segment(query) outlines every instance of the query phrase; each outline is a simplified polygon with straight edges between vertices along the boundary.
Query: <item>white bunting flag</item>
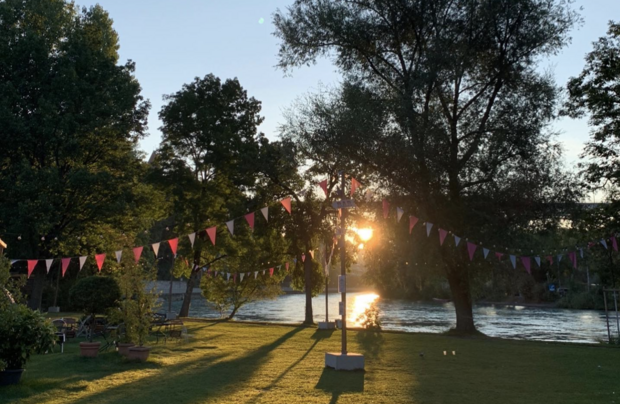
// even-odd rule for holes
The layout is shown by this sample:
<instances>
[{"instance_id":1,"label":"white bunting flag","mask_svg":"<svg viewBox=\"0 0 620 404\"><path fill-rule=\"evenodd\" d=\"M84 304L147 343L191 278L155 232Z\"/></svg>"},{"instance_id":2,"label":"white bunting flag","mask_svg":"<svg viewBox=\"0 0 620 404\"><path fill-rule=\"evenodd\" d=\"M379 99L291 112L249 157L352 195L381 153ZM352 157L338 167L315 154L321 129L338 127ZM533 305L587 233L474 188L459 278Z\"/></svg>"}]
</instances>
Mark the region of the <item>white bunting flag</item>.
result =
<instances>
[{"instance_id":1,"label":"white bunting flag","mask_svg":"<svg viewBox=\"0 0 620 404\"><path fill-rule=\"evenodd\" d=\"M559 254L558 253L557 258L558 263L560 263L562 259L563 255L564 254Z\"/></svg>"},{"instance_id":2,"label":"white bunting flag","mask_svg":"<svg viewBox=\"0 0 620 404\"><path fill-rule=\"evenodd\" d=\"M190 241L191 245L192 249L193 248L195 240L196 234L195 232L190 234L189 233L188 237Z\"/></svg>"},{"instance_id":3,"label":"white bunting flag","mask_svg":"<svg viewBox=\"0 0 620 404\"><path fill-rule=\"evenodd\" d=\"M510 260L512 264L514 270L515 268L516 270L516 257L514 255L510 255Z\"/></svg>"},{"instance_id":4,"label":"white bunting flag","mask_svg":"<svg viewBox=\"0 0 620 404\"><path fill-rule=\"evenodd\" d=\"M426 225L427 237L430 236L431 228L432 230L433 224L428 222L427 222Z\"/></svg>"},{"instance_id":5,"label":"white bunting flag","mask_svg":"<svg viewBox=\"0 0 620 404\"><path fill-rule=\"evenodd\" d=\"M20 260L11 260L10 263L11 266L15 263L19 261Z\"/></svg>"},{"instance_id":6,"label":"white bunting flag","mask_svg":"<svg viewBox=\"0 0 620 404\"><path fill-rule=\"evenodd\" d=\"M226 222L226 225L231 235L234 235L234 220L233 220Z\"/></svg>"},{"instance_id":7,"label":"white bunting flag","mask_svg":"<svg viewBox=\"0 0 620 404\"><path fill-rule=\"evenodd\" d=\"M79 270L80 272L82 268L86 261L87 257L88 256L80 256L79 259Z\"/></svg>"},{"instance_id":8,"label":"white bunting flag","mask_svg":"<svg viewBox=\"0 0 620 404\"><path fill-rule=\"evenodd\" d=\"M483 248L483 254L485 259L486 259L490 251L489 249L485 248Z\"/></svg>"},{"instance_id":9,"label":"white bunting flag","mask_svg":"<svg viewBox=\"0 0 620 404\"><path fill-rule=\"evenodd\" d=\"M118 250L120 251L116 251L115 253L117 261L117 263L120 263L121 261L122 254L122 250Z\"/></svg>"},{"instance_id":10,"label":"white bunting flag","mask_svg":"<svg viewBox=\"0 0 620 404\"><path fill-rule=\"evenodd\" d=\"M254 277L256 280L258 272L258 271L254 271Z\"/></svg>"},{"instance_id":11,"label":"white bunting flag","mask_svg":"<svg viewBox=\"0 0 620 404\"><path fill-rule=\"evenodd\" d=\"M583 250L583 248L580 248L580 255L583 260L584 255Z\"/></svg>"},{"instance_id":12,"label":"white bunting flag","mask_svg":"<svg viewBox=\"0 0 620 404\"><path fill-rule=\"evenodd\" d=\"M47 272L49 274L50 269L53 262L53 259L47 259L45 260L46 264Z\"/></svg>"},{"instance_id":13,"label":"white bunting flag","mask_svg":"<svg viewBox=\"0 0 620 404\"><path fill-rule=\"evenodd\" d=\"M455 245L458 246L461 240L461 238L455 235L454 234Z\"/></svg>"},{"instance_id":14,"label":"white bunting flag","mask_svg":"<svg viewBox=\"0 0 620 404\"><path fill-rule=\"evenodd\" d=\"M605 248L606 249L608 249L607 241L605 239L601 239L600 242Z\"/></svg>"},{"instance_id":15,"label":"white bunting flag","mask_svg":"<svg viewBox=\"0 0 620 404\"><path fill-rule=\"evenodd\" d=\"M160 242L152 244L152 247L155 253L155 257L157 257L159 248L160 246Z\"/></svg>"},{"instance_id":16,"label":"white bunting flag","mask_svg":"<svg viewBox=\"0 0 620 404\"><path fill-rule=\"evenodd\" d=\"M365 193L365 198L366 202L370 202L371 201L373 196L373 192L369 189L367 189Z\"/></svg>"},{"instance_id":17,"label":"white bunting flag","mask_svg":"<svg viewBox=\"0 0 620 404\"><path fill-rule=\"evenodd\" d=\"M244 278L245 274L246 273L240 273L240 282L242 282Z\"/></svg>"},{"instance_id":18,"label":"white bunting flag","mask_svg":"<svg viewBox=\"0 0 620 404\"><path fill-rule=\"evenodd\" d=\"M229 281L230 277L230 273L228 272L226 273L227 277L227 283Z\"/></svg>"},{"instance_id":19,"label":"white bunting flag","mask_svg":"<svg viewBox=\"0 0 620 404\"><path fill-rule=\"evenodd\" d=\"M268 222L268 210L269 208L267 207L265 207L260 210L266 221Z\"/></svg>"},{"instance_id":20,"label":"white bunting flag","mask_svg":"<svg viewBox=\"0 0 620 404\"><path fill-rule=\"evenodd\" d=\"M534 257L534 258L539 268L541 267L541 258L538 256Z\"/></svg>"},{"instance_id":21,"label":"white bunting flag","mask_svg":"<svg viewBox=\"0 0 620 404\"><path fill-rule=\"evenodd\" d=\"M262 273L262 275L265 275L266 270L263 270Z\"/></svg>"},{"instance_id":22,"label":"white bunting flag","mask_svg":"<svg viewBox=\"0 0 620 404\"><path fill-rule=\"evenodd\" d=\"M400 222L402 215L403 217L404 211L402 208L398 207L397 207L397 222Z\"/></svg>"}]
</instances>

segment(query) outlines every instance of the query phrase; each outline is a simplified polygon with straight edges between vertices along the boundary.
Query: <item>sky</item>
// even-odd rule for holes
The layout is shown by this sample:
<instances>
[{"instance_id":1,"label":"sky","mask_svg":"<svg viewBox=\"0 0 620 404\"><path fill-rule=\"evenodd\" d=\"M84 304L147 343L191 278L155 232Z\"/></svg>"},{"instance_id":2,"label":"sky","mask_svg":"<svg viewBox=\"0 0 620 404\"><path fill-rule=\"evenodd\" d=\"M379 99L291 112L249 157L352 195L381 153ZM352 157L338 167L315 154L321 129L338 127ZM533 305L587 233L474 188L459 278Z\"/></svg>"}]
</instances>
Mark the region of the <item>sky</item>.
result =
<instances>
[{"instance_id":1,"label":"sky","mask_svg":"<svg viewBox=\"0 0 620 404\"><path fill-rule=\"evenodd\" d=\"M79 6L91 6L98 3L110 14L120 38L120 61L131 59L136 62L136 75L143 89L143 96L152 103L149 119L149 136L141 141L140 147L148 156L158 146L160 139L158 112L163 104L162 96L180 90L183 84L212 73L223 80L236 77L251 96L262 102L262 115L266 118L259 130L272 139L277 138L279 124L283 123L283 113L296 99L325 85L329 86L338 83L340 76L329 60L322 59L314 66L295 69L289 77L276 67L279 44L273 33L272 15L278 8L284 10L294 0L153 0L148 2L121 0L101 0L97 1L75 0ZM576 0L573 7L580 10L585 23L571 33L572 43L559 54L541 62L541 69L551 69L558 83L564 87L569 77L578 75L584 67L584 57L592 48L592 43L606 34L609 19L620 20L620 0ZM557 140L564 145L567 165L571 168L577 161L589 134L587 120L575 120L564 118L554 123L552 129L561 133Z\"/></svg>"}]
</instances>

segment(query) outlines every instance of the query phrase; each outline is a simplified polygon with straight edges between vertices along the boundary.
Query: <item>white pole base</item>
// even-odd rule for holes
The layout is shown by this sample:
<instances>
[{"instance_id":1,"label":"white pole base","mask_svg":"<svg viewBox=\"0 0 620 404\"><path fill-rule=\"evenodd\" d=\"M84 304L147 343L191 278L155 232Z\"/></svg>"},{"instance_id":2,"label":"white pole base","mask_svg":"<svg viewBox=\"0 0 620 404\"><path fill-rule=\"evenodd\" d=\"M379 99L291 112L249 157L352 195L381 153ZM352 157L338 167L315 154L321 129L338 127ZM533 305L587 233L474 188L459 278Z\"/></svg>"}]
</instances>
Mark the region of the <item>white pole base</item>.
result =
<instances>
[{"instance_id":1,"label":"white pole base","mask_svg":"<svg viewBox=\"0 0 620 404\"><path fill-rule=\"evenodd\" d=\"M323 330L332 330L336 329L336 323L334 322L319 322L318 325L318 329Z\"/></svg>"},{"instance_id":2,"label":"white pole base","mask_svg":"<svg viewBox=\"0 0 620 404\"><path fill-rule=\"evenodd\" d=\"M344 355L341 353L325 353L325 367L332 368L336 370L364 370L365 366L365 362L363 354L353 353L348 353Z\"/></svg>"}]
</instances>

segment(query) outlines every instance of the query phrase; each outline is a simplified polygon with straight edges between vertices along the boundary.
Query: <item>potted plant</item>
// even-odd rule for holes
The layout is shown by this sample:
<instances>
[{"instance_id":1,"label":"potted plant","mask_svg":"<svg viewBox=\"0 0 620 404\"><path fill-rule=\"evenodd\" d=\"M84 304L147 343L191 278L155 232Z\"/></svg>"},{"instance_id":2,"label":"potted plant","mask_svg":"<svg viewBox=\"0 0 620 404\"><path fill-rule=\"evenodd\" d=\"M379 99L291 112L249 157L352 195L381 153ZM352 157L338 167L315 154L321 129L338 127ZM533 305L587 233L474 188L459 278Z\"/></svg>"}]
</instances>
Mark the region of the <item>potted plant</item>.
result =
<instances>
[{"instance_id":1,"label":"potted plant","mask_svg":"<svg viewBox=\"0 0 620 404\"><path fill-rule=\"evenodd\" d=\"M145 346L148 336L152 326L153 314L157 300L157 296L152 290L147 292L145 282L139 282L140 287L135 289L128 307L128 317L132 317L131 321L135 334L137 346L129 347L127 358L145 362L148 358L151 347Z\"/></svg>"},{"instance_id":2,"label":"potted plant","mask_svg":"<svg viewBox=\"0 0 620 404\"><path fill-rule=\"evenodd\" d=\"M70 299L73 306L77 309L82 311L89 319L90 325L88 335L88 342L80 342L80 349L81 356L92 357L97 356L101 343L99 342L93 342L93 334L97 314L104 314L110 308L116 305L120 297L120 289L115 279L110 277L96 275L81 279L70 289Z\"/></svg>"},{"instance_id":3,"label":"potted plant","mask_svg":"<svg viewBox=\"0 0 620 404\"><path fill-rule=\"evenodd\" d=\"M49 350L55 343L56 338L55 329L50 321L37 311L32 310L20 304L12 304L4 307L0 312L0 386L18 383L24 370L23 368L33 352L40 353Z\"/></svg>"}]
</instances>

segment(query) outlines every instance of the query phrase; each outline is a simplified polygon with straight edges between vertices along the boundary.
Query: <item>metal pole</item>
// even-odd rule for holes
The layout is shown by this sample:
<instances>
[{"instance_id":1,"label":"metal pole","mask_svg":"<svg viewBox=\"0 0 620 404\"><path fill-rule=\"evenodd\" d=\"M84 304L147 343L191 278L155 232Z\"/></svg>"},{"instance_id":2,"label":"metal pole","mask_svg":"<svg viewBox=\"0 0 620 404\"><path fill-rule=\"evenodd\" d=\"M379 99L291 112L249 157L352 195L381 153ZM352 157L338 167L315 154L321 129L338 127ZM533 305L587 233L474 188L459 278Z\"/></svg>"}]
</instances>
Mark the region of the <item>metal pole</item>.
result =
<instances>
[{"instance_id":1,"label":"metal pole","mask_svg":"<svg viewBox=\"0 0 620 404\"><path fill-rule=\"evenodd\" d=\"M620 321L618 313L617 295L617 291L615 290L613 291L614 301L614 305L615 309L617 326L618 335L619 341L620 339Z\"/></svg>"},{"instance_id":2,"label":"metal pole","mask_svg":"<svg viewBox=\"0 0 620 404\"><path fill-rule=\"evenodd\" d=\"M326 278L325 291L325 297L326 313L326 317L325 321L328 322L329 322L328 309L328 289L329 281L329 277L327 274Z\"/></svg>"},{"instance_id":3,"label":"metal pole","mask_svg":"<svg viewBox=\"0 0 620 404\"><path fill-rule=\"evenodd\" d=\"M604 302L606 318L606 322L608 334L608 338L610 345L612 341L611 338L609 323L608 309L606 295L606 291L605 289L603 290L604 296Z\"/></svg>"},{"instance_id":4,"label":"metal pole","mask_svg":"<svg viewBox=\"0 0 620 404\"><path fill-rule=\"evenodd\" d=\"M341 236L340 240L341 256L341 275L343 279L343 288L341 292L342 312L342 356L347 354L346 324L346 269L345 260L346 256L345 247L345 225L346 209L342 208L341 211ZM341 174L341 200L343 200L345 196L345 176L344 171Z\"/></svg>"},{"instance_id":5,"label":"metal pole","mask_svg":"<svg viewBox=\"0 0 620 404\"><path fill-rule=\"evenodd\" d=\"M54 294L54 298L53 307L57 307L57 299L59 287L59 281L61 276L62 270L62 265L60 265L59 268L58 275L56 281L56 285Z\"/></svg>"}]
</instances>

